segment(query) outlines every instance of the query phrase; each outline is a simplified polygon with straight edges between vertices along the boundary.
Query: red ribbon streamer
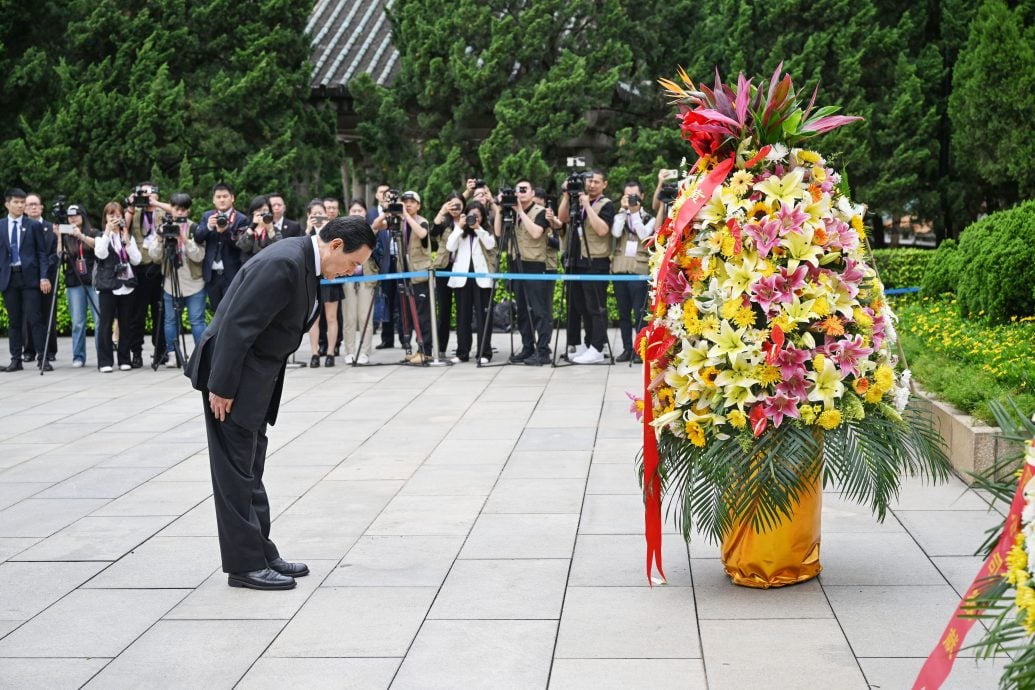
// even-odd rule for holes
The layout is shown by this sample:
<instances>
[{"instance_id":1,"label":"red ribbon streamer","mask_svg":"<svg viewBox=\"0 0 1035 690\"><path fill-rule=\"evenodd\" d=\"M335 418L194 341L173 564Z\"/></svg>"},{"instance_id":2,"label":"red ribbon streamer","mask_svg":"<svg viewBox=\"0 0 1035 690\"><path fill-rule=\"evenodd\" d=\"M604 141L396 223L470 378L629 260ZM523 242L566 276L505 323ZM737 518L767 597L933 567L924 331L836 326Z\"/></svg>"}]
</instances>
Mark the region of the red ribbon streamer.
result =
<instances>
[{"instance_id":1,"label":"red ribbon streamer","mask_svg":"<svg viewBox=\"0 0 1035 690\"><path fill-rule=\"evenodd\" d=\"M644 469L645 534L647 546L646 570L648 581L652 585L652 572L655 565L662 580L666 579L663 571L661 554L662 534L661 480L658 472L659 458L656 433L651 424L653 420L653 405L649 388L651 381L651 366L660 362L675 342L675 338L662 325L651 323L639 333L640 342L646 339L644 362L644 387L643 444ZM723 183L734 166L735 161L732 156L719 163L699 185L689 198L685 200L677 216L674 228L666 246L665 256L658 273L653 308L654 314L663 298L661 286L663 286L676 252L681 245L684 230L711 197L714 190Z\"/></svg>"},{"instance_id":2,"label":"red ribbon streamer","mask_svg":"<svg viewBox=\"0 0 1035 690\"><path fill-rule=\"evenodd\" d=\"M975 613L974 607L966 607L967 603L980 595L989 583L984 581L991 577L1001 577L1006 564L1007 555L1014 544L1020 527L1022 511L1024 507L1024 488L1032 475L1032 468L1026 462L1002 533L995 548L985 562L952 616L946 628L921 670L913 686L913 690L938 690L949 675L958 653L977 618L962 618L965 608L968 615Z\"/></svg>"}]
</instances>

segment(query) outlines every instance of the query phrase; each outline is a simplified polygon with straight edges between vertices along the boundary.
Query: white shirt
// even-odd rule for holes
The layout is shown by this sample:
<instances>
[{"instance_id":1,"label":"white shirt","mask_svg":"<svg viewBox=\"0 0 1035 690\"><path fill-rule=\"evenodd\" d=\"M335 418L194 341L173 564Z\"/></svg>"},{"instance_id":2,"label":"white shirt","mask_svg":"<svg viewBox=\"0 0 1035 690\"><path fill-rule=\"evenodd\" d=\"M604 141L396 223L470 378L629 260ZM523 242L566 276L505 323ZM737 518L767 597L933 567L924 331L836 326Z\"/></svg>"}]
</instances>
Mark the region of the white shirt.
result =
<instances>
[{"instance_id":1,"label":"white shirt","mask_svg":"<svg viewBox=\"0 0 1035 690\"><path fill-rule=\"evenodd\" d=\"M322 278L321 273L321 259L320 255L317 235L314 233L311 237L315 259L315 271L318 279ZM318 294L312 310L310 313L309 318L311 319L316 312L319 306L319 296Z\"/></svg>"},{"instance_id":2,"label":"white shirt","mask_svg":"<svg viewBox=\"0 0 1035 690\"><path fill-rule=\"evenodd\" d=\"M124 248L119 234L109 235L103 232L95 241L94 251L96 258L103 260L109 256L109 248L117 253ZM139 265L142 259L142 255L135 241L131 241L124 246L131 266ZM134 288L123 285L113 291L113 295L127 295L132 293ZM133 270L129 267L129 275L133 276Z\"/></svg>"},{"instance_id":3,"label":"white shirt","mask_svg":"<svg viewBox=\"0 0 1035 690\"><path fill-rule=\"evenodd\" d=\"M653 233L656 220L653 216L645 224L642 219L642 212L630 213L625 209L620 209L615 216L612 228L612 235L617 238L621 238L623 234L631 224L631 228L641 242L650 237Z\"/></svg>"},{"instance_id":4,"label":"white shirt","mask_svg":"<svg viewBox=\"0 0 1035 690\"><path fill-rule=\"evenodd\" d=\"M458 272L466 272L472 264L476 273L489 273L489 268L484 251L474 249L476 236L479 243L487 250L493 249L496 245L494 236L481 227L476 228L475 236L465 236L462 229L459 225L455 225L447 241L446 248L449 252L455 252L454 270ZM459 288L466 285L467 277L455 276L449 278L448 286L452 288ZM492 279L479 277L475 279L478 286L482 288L492 288Z\"/></svg>"},{"instance_id":5,"label":"white shirt","mask_svg":"<svg viewBox=\"0 0 1035 690\"><path fill-rule=\"evenodd\" d=\"M18 223L18 232L21 233L24 228L25 215L15 218L8 216L9 246L13 248L14 244L14 234L15 228L14 224ZM19 253L13 257L13 261L12 266L20 266L21 264L20 256L21 240L20 234L18 238L19 249Z\"/></svg>"}]
</instances>

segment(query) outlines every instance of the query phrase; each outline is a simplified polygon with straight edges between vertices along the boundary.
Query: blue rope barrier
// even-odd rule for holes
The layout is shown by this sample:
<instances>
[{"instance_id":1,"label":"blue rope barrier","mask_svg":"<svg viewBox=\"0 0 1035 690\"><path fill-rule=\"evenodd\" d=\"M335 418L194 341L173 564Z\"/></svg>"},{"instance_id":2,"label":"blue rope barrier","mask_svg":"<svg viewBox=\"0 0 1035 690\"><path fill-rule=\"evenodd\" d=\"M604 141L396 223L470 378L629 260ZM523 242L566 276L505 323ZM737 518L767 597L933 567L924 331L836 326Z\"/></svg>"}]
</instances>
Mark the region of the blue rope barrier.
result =
<instances>
[{"instance_id":1,"label":"blue rope barrier","mask_svg":"<svg viewBox=\"0 0 1035 690\"><path fill-rule=\"evenodd\" d=\"M488 273L440 271L436 273L436 277L446 277L487 278L501 280L574 281L615 282L645 282L649 280L649 276L645 275L625 274L556 274L550 273L542 274ZM358 282L366 282L386 280L396 280L406 278L421 278L429 276L427 272L408 272L404 273L394 273L365 276L353 276L328 280L323 278L320 283L325 285Z\"/></svg>"},{"instance_id":2,"label":"blue rope barrier","mask_svg":"<svg viewBox=\"0 0 1035 690\"><path fill-rule=\"evenodd\" d=\"M921 287L908 287L904 288L897 288L887 289L884 291L885 295L892 295L903 294L916 293L920 291Z\"/></svg>"}]
</instances>

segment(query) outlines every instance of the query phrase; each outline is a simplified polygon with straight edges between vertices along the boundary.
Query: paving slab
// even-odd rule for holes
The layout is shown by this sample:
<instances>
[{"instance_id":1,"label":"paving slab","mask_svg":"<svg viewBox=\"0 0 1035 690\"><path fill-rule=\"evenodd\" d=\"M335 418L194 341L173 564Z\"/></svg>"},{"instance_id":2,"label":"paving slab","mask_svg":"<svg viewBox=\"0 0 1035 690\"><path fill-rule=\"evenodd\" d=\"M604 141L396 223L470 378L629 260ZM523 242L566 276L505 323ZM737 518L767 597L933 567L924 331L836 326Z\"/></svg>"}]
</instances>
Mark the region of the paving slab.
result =
<instances>
[{"instance_id":1,"label":"paving slab","mask_svg":"<svg viewBox=\"0 0 1035 690\"><path fill-rule=\"evenodd\" d=\"M108 663L111 659L103 658L22 658L18 659L4 659L0 666L0 686L8 688L50 690L57 688L77 688L82 686Z\"/></svg>"},{"instance_id":2,"label":"paving slab","mask_svg":"<svg viewBox=\"0 0 1035 690\"><path fill-rule=\"evenodd\" d=\"M352 547L327 579L326 585L330 587L392 586L437 587L441 585L463 545L464 536L362 536Z\"/></svg>"},{"instance_id":3,"label":"paving slab","mask_svg":"<svg viewBox=\"0 0 1035 690\"><path fill-rule=\"evenodd\" d=\"M445 581L428 616L429 619L559 619L570 562L564 559L529 560L460 560L456 562Z\"/></svg>"},{"instance_id":4,"label":"paving slab","mask_svg":"<svg viewBox=\"0 0 1035 690\"><path fill-rule=\"evenodd\" d=\"M552 667L549 688L553 690L624 690L639 687L646 682L652 690L706 690L709 688L702 659L556 659Z\"/></svg>"},{"instance_id":5,"label":"paving slab","mask_svg":"<svg viewBox=\"0 0 1035 690\"><path fill-rule=\"evenodd\" d=\"M402 658L290 658L260 657L237 686L241 690L279 690L295 687L317 690L338 690L345 687L351 690L384 690L389 687L401 662Z\"/></svg>"},{"instance_id":6,"label":"paving slab","mask_svg":"<svg viewBox=\"0 0 1035 690\"><path fill-rule=\"evenodd\" d=\"M510 559L571 558L578 521L578 514L495 514L483 513L478 519L459 557L469 559Z\"/></svg>"}]
</instances>

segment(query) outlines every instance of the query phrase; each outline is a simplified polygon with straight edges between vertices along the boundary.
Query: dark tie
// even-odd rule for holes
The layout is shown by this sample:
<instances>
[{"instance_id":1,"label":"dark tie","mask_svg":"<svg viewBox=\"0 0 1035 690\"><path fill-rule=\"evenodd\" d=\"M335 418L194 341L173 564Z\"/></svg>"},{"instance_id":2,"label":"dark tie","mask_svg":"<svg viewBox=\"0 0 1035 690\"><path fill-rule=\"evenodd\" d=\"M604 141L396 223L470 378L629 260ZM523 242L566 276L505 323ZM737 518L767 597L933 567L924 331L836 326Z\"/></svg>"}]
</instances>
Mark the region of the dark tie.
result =
<instances>
[{"instance_id":1,"label":"dark tie","mask_svg":"<svg viewBox=\"0 0 1035 690\"><path fill-rule=\"evenodd\" d=\"M19 241L19 226L18 221L13 221L13 230L11 238L11 261L12 265L20 264Z\"/></svg>"}]
</instances>

